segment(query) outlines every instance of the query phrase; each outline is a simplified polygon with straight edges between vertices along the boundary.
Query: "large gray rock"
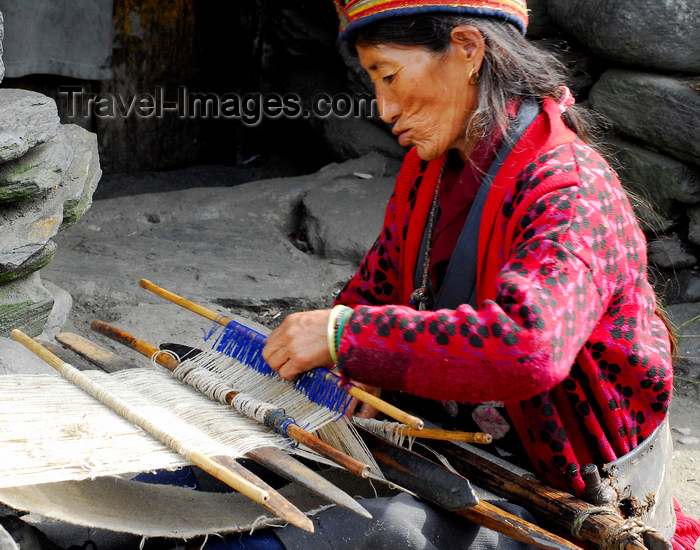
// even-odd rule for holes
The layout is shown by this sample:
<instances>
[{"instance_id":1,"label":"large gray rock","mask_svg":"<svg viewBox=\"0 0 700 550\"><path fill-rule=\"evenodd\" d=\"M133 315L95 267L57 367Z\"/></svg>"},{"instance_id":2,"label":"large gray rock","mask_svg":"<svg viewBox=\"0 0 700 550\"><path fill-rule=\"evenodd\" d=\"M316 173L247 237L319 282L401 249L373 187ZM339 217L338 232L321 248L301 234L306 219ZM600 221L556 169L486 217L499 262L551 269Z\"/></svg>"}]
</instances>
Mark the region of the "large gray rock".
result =
<instances>
[{"instance_id":1,"label":"large gray rock","mask_svg":"<svg viewBox=\"0 0 700 550\"><path fill-rule=\"evenodd\" d=\"M378 177L366 178L355 176L340 178L324 186L313 189L304 198L308 241L313 251L326 258L336 258L359 263L381 231L384 210L377 208L360 210L360 205L385 205L393 190L395 177ZM359 205L351 217L347 215L348 205Z\"/></svg>"},{"instance_id":2,"label":"large gray rock","mask_svg":"<svg viewBox=\"0 0 700 550\"><path fill-rule=\"evenodd\" d=\"M687 0L642 1L636 0L547 0L548 13L560 26L601 56L626 64L660 69L667 71L700 72L700 11L696 2Z\"/></svg>"},{"instance_id":3,"label":"large gray rock","mask_svg":"<svg viewBox=\"0 0 700 550\"><path fill-rule=\"evenodd\" d=\"M56 235L63 220L63 203L58 192L54 191L41 198L3 205L0 209L0 230L3 236L0 246L0 270L7 272L15 270L46 246L49 241Z\"/></svg>"},{"instance_id":4,"label":"large gray rock","mask_svg":"<svg viewBox=\"0 0 700 550\"><path fill-rule=\"evenodd\" d=\"M102 175L99 159L97 140L97 136L76 125L67 125L60 127L69 139L74 151L72 161L61 182L60 189L63 196L63 223L59 229L63 230L78 221L92 204L92 198Z\"/></svg>"},{"instance_id":5,"label":"large gray rock","mask_svg":"<svg viewBox=\"0 0 700 550\"><path fill-rule=\"evenodd\" d=\"M700 169L667 156L652 151L624 140L612 138L605 145L617 162L616 167L621 180L627 189L633 192L632 202L638 215L649 230L664 231L668 229L677 215L677 210L674 206L674 201L686 204L694 204L700 202Z\"/></svg>"},{"instance_id":6,"label":"large gray rock","mask_svg":"<svg viewBox=\"0 0 700 550\"><path fill-rule=\"evenodd\" d=\"M693 255L686 251L683 244L677 235L674 234L649 242L648 247L648 258L651 263L659 267L669 269L677 269L691 267L697 264L697 259Z\"/></svg>"},{"instance_id":7,"label":"large gray rock","mask_svg":"<svg viewBox=\"0 0 700 550\"><path fill-rule=\"evenodd\" d=\"M31 148L26 154L19 158L0 165L0 203L21 200L42 195L59 185L72 161L74 152L73 148L65 127L61 126L56 136L44 143Z\"/></svg>"},{"instance_id":8,"label":"large gray rock","mask_svg":"<svg viewBox=\"0 0 700 550\"><path fill-rule=\"evenodd\" d=\"M609 118L617 131L642 141L657 150L665 152L678 159L687 161L700 165L700 142L698 131L700 127L700 94L697 90L697 79L686 79L624 69L608 69L591 90L589 97L592 107Z\"/></svg>"},{"instance_id":9,"label":"large gray rock","mask_svg":"<svg viewBox=\"0 0 700 550\"><path fill-rule=\"evenodd\" d=\"M16 89L0 89L0 154L0 163L9 161L20 157L26 153L29 149L54 137L58 131L60 122L55 101L48 97L32 91Z\"/></svg>"},{"instance_id":10,"label":"large gray rock","mask_svg":"<svg viewBox=\"0 0 700 550\"><path fill-rule=\"evenodd\" d=\"M27 276L4 285L0 285L0 336L8 337L13 329L17 328L31 336L40 335L51 312L54 301L53 295L42 285L38 271Z\"/></svg>"},{"instance_id":11,"label":"large gray rock","mask_svg":"<svg viewBox=\"0 0 700 550\"><path fill-rule=\"evenodd\" d=\"M688 208L687 212L689 221L688 230L688 241L696 245L700 245L700 206L696 206L694 207Z\"/></svg>"}]
</instances>

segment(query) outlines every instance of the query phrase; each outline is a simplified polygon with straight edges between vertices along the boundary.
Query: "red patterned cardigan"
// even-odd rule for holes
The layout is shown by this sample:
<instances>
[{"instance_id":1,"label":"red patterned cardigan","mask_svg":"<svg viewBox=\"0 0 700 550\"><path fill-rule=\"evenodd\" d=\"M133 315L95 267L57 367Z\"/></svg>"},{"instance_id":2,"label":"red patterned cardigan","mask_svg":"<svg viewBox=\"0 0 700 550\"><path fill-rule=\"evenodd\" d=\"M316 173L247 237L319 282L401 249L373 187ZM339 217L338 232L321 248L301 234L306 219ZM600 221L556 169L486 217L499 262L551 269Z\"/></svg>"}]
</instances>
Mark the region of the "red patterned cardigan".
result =
<instances>
[{"instance_id":1,"label":"red patterned cardigan","mask_svg":"<svg viewBox=\"0 0 700 550\"><path fill-rule=\"evenodd\" d=\"M478 243L477 310L465 304L456 309L418 312L408 305L419 246L444 158L429 162L420 161L413 149L406 158L385 215L383 231L337 299L355 309L342 334L338 363L346 377L373 385L435 399L477 402L502 400L538 474L551 484L581 494L584 488L579 465L610 462L630 451L656 428L667 414L672 388L672 369L667 330L656 313L655 297L647 279L645 242L627 198L616 177L605 161L563 124L560 105L546 99L543 111L513 150L494 181L483 211Z\"/></svg>"}]
</instances>

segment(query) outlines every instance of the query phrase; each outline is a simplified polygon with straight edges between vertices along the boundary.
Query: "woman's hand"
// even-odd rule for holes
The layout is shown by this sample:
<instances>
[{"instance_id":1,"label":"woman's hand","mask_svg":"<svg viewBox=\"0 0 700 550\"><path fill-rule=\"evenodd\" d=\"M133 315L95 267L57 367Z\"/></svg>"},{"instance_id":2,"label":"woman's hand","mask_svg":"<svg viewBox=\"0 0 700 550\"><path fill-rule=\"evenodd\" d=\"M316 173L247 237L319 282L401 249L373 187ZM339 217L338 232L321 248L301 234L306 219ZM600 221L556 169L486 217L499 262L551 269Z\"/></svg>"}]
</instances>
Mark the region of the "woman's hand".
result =
<instances>
[{"instance_id":1,"label":"woman's hand","mask_svg":"<svg viewBox=\"0 0 700 550\"><path fill-rule=\"evenodd\" d=\"M330 314L330 310L317 310L308 312L294 313L287 316L280 326L271 332L262 353L265 360L282 378L293 380L299 375L313 368L332 364L332 359L328 348L327 329Z\"/></svg>"}]
</instances>

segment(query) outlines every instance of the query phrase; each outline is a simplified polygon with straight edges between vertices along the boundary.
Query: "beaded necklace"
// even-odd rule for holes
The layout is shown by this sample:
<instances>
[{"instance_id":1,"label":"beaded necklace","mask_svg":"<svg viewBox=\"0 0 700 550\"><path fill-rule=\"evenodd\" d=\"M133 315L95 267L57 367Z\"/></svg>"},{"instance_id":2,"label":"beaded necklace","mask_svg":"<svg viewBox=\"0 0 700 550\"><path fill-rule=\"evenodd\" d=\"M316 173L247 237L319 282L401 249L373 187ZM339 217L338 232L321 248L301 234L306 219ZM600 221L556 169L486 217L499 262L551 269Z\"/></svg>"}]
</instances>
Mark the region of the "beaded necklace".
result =
<instances>
[{"instance_id":1,"label":"beaded necklace","mask_svg":"<svg viewBox=\"0 0 700 550\"><path fill-rule=\"evenodd\" d=\"M414 307L419 311L424 311L427 309L428 295L428 285L432 244L432 237L439 201L439 191L446 163L446 161L442 167L436 187L430 211L427 232L427 238L424 258L422 266L423 268L421 286L413 291L410 297L410 305Z\"/></svg>"}]
</instances>

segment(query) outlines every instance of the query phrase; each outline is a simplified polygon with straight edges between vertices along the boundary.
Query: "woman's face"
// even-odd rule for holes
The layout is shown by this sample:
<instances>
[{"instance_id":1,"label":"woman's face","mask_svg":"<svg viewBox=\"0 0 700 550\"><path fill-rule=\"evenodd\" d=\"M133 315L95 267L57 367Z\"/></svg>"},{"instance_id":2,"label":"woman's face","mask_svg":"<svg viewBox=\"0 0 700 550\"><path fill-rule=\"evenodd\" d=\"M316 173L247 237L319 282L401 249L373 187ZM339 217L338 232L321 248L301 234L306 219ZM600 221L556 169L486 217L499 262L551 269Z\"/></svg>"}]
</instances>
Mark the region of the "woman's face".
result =
<instances>
[{"instance_id":1,"label":"woman's face","mask_svg":"<svg viewBox=\"0 0 700 550\"><path fill-rule=\"evenodd\" d=\"M415 145L420 159L429 160L437 158L449 149L457 149L466 160L474 145L466 134L468 123L475 108L477 99L477 87L468 83L471 68L480 69L483 54L475 56L475 45L452 39L447 52L435 54L420 46L407 46L392 44L357 46L359 60L374 84L381 118L386 122L394 125L393 131L402 146Z\"/></svg>"}]
</instances>

